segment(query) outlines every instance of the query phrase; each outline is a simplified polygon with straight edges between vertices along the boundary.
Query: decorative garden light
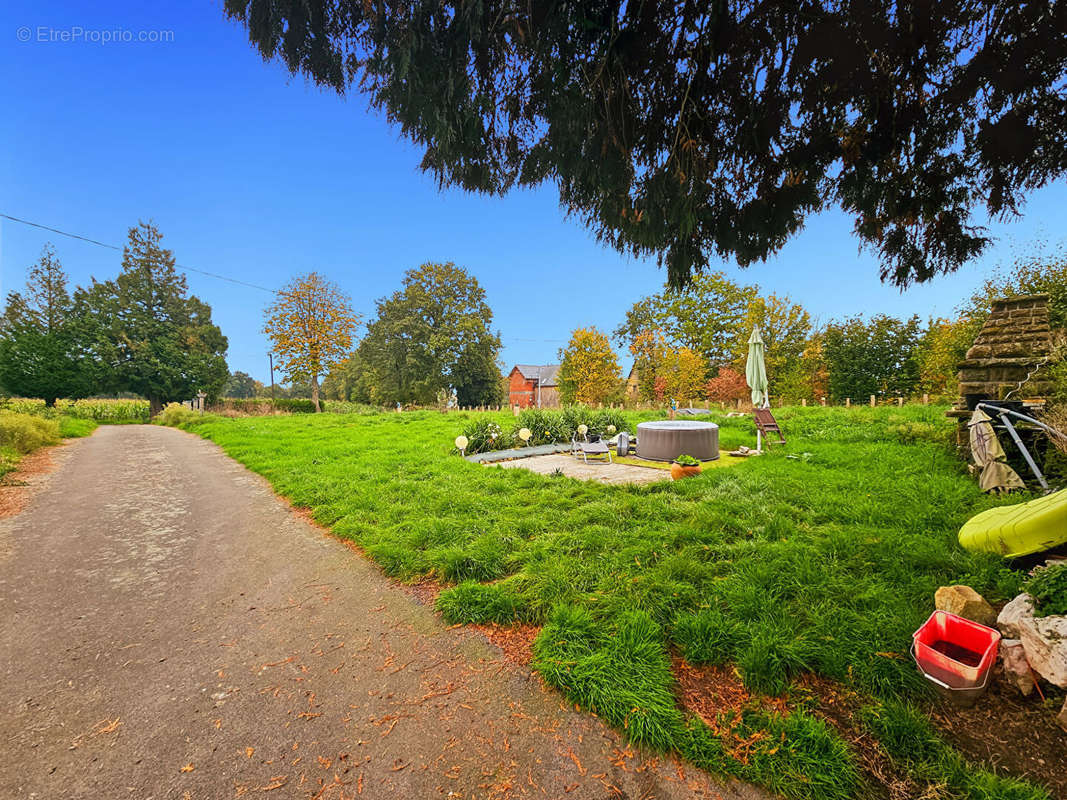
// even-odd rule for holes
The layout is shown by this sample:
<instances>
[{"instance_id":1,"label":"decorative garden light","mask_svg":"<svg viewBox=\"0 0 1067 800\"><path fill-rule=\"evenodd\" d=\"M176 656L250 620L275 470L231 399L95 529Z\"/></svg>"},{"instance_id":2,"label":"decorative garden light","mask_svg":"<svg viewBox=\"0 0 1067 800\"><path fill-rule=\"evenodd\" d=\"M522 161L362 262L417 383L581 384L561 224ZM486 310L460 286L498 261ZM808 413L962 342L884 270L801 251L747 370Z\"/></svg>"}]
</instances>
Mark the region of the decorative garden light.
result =
<instances>
[{"instance_id":1,"label":"decorative garden light","mask_svg":"<svg viewBox=\"0 0 1067 800\"><path fill-rule=\"evenodd\" d=\"M523 427L518 432L518 437L522 440L524 444L528 444L529 441L532 436L532 432L527 428Z\"/></svg>"},{"instance_id":2,"label":"decorative garden light","mask_svg":"<svg viewBox=\"0 0 1067 800\"><path fill-rule=\"evenodd\" d=\"M456 448L460 450L461 455L465 456L465 450L468 445L468 440L466 436L461 435L457 436L454 442Z\"/></svg>"},{"instance_id":3,"label":"decorative garden light","mask_svg":"<svg viewBox=\"0 0 1067 800\"><path fill-rule=\"evenodd\" d=\"M612 425L608 425L606 429L606 433L610 436L615 434L617 430L616 426Z\"/></svg>"},{"instance_id":4,"label":"decorative garden light","mask_svg":"<svg viewBox=\"0 0 1067 800\"><path fill-rule=\"evenodd\" d=\"M584 438L588 431L588 426L584 424L580 424L577 429L577 433Z\"/></svg>"}]
</instances>

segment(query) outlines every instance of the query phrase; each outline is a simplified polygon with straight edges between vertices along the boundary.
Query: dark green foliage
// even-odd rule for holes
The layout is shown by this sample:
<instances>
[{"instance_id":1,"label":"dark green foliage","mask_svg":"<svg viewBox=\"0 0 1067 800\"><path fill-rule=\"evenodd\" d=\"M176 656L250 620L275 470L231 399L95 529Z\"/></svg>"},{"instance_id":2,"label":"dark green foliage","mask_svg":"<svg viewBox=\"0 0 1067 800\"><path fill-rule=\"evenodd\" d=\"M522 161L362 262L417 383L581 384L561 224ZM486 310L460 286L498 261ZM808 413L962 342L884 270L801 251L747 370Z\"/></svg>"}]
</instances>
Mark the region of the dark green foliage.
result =
<instances>
[{"instance_id":1,"label":"dark green foliage","mask_svg":"<svg viewBox=\"0 0 1067 800\"><path fill-rule=\"evenodd\" d=\"M230 374L221 391L221 396L229 398L237 398L242 399L255 397L257 389L257 383L251 376L241 370Z\"/></svg>"},{"instance_id":2,"label":"dark green foliage","mask_svg":"<svg viewBox=\"0 0 1067 800\"><path fill-rule=\"evenodd\" d=\"M45 245L38 262L30 268L24 293L10 292L0 322L0 383L8 393L29 397L43 398L50 407L59 399L83 397L92 391L91 363L84 358L85 327L93 322L72 300L67 289L67 279L51 245Z\"/></svg>"},{"instance_id":3,"label":"dark green foliage","mask_svg":"<svg viewBox=\"0 0 1067 800\"><path fill-rule=\"evenodd\" d=\"M492 313L485 299L485 292L476 279L463 269L450 262L424 264L405 273L402 288L389 297L377 301L377 316L369 325L357 353L359 372L373 402L390 405L396 402L428 405L435 402L440 391L452 388L460 405L486 405L499 403L501 379L497 359L501 345L499 335L492 331Z\"/></svg>"},{"instance_id":4,"label":"dark green foliage","mask_svg":"<svg viewBox=\"0 0 1067 800\"><path fill-rule=\"evenodd\" d=\"M828 372L829 391L832 397L840 402L846 397L861 401L871 395L883 398L911 395L919 383L919 365L917 357L921 325L917 315L905 321L878 314L869 321L857 317L827 326L823 336L823 350Z\"/></svg>"},{"instance_id":5,"label":"dark green foliage","mask_svg":"<svg viewBox=\"0 0 1067 800\"><path fill-rule=\"evenodd\" d=\"M176 270L173 253L160 245L161 235L153 225L141 223L129 231L129 241L123 256L122 271L116 280L97 283L80 292L81 300L93 315L95 328L89 347L96 362L108 366L102 374L107 390L132 392L147 398L155 415L166 402L187 400L201 390L216 397L229 375L225 360L227 340L212 322L210 307L188 292L184 276Z\"/></svg>"},{"instance_id":6,"label":"dark green foliage","mask_svg":"<svg viewBox=\"0 0 1067 800\"><path fill-rule=\"evenodd\" d=\"M778 251L809 217L834 202L853 217L856 235L882 255L882 277L902 286L957 268L983 251L989 241L970 216L980 207L992 215L1013 214L1027 192L1054 180L1067 170L1062 91L1067 62L1062 32L1067 26L1062 2L902 4L883 0L861 3L596 3L428 2L370 4L357 0L226 0L226 13L244 23L259 53L342 93L354 86L424 151L421 165L443 184L493 194L550 181L558 185L562 206L586 221L599 238L628 253L657 255L678 287L718 257L732 256L743 266Z\"/></svg>"},{"instance_id":7,"label":"dark green foliage","mask_svg":"<svg viewBox=\"0 0 1067 800\"><path fill-rule=\"evenodd\" d=\"M1067 564L1061 563L1037 568L1029 579L1024 583L1024 589L1034 600L1034 615L1040 617L1054 615L1067 615Z\"/></svg>"}]
</instances>

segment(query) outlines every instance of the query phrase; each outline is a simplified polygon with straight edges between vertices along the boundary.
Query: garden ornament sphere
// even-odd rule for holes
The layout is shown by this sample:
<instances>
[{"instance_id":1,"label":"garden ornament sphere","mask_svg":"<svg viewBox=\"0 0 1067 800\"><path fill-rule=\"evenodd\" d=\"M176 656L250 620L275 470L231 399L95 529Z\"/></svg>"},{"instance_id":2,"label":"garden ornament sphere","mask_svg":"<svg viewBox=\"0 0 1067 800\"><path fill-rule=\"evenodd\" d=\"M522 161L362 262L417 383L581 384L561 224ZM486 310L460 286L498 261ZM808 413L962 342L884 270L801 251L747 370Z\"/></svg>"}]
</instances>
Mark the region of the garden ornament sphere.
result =
<instances>
[{"instance_id":1,"label":"garden ornament sphere","mask_svg":"<svg viewBox=\"0 0 1067 800\"><path fill-rule=\"evenodd\" d=\"M532 432L527 428L524 427L519 430L518 435L521 440L525 443L529 443L528 442L532 436Z\"/></svg>"},{"instance_id":2,"label":"garden ornament sphere","mask_svg":"<svg viewBox=\"0 0 1067 800\"><path fill-rule=\"evenodd\" d=\"M609 435L613 435L617 430L616 426L612 425L608 425L610 426L607 426L606 431Z\"/></svg>"},{"instance_id":3,"label":"garden ornament sphere","mask_svg":"<svg viewBox=\"0 0 1067 800\"><path fill-rule=\"evenodd\" d=\"M469 443L467 437L461 435L456 438L454 443L456 448L464 452Z\"/></svg>"},{"instance_id":4,"label":"garden ornament sphere","mask_svg":"<svg viewBox=\"0 0 1067 800\"><path fill-rule=\"evenodd\" d=\"M578 435L585 436L588 431L588 426L584 424L580 424L577 429Z\"/></svg>"}]
</instances>

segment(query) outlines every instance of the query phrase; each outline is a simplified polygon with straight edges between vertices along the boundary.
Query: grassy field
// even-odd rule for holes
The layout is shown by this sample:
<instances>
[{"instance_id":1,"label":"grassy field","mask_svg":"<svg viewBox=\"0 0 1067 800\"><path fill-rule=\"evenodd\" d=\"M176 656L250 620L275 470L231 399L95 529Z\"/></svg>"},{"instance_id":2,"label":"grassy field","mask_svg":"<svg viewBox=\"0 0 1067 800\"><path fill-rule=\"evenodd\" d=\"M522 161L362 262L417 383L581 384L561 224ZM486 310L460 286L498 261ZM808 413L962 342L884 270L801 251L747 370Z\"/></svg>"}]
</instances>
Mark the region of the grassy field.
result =
<instances>
[{"instance_id":1,"label":"grassy field","mask_svg":"<svg viewBox=\"0 0 1067 800\"><path fill-rule=\"evenodd\" d=\"M947 446L952 430L940 407L904 408L784 409L778 415L791 442L786 448L682 482L619 487L469 464L452 452L452 440L472 415L428 412L231 419L206 417L185 427L213 440L338 534L358 542L388 574L403 581L431 575L449 586L438 598L438 609L451 623L529 621L543 626L534 647L535 667L546 681L645 745L678 752L704 768L758 782L789 798L840 798L876 795L844 737L799 703L783 710L756 703L729 723L730 737L749 741L743 757L676 700L670 654L679 651L689 663L735 665L747 688L764 695L790 694L796 678L810 672L839 682L862 696L854 718L931 797L1044 798L1045 792L971 766L943 743L912 705L926 690L907 654L911 633L931 611L934 590L942 584L966 582L995 602L1016 593L1020 579L997 558L965 553L955 541L959 526L972 514L997 502L983 495ZM755 443L751 420L718 418L723 449ZM632 424L655 415L627 415Z\"/></svg>"}]
</instances>

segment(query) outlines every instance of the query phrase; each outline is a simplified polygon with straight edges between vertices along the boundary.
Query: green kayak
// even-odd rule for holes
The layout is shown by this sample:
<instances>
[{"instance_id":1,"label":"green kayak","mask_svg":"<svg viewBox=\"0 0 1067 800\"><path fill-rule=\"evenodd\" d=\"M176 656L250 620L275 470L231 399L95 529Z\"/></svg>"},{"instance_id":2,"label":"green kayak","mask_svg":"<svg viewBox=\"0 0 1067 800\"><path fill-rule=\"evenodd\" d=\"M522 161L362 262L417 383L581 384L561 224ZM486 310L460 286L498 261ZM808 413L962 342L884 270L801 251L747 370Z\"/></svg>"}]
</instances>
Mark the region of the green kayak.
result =
<instances>
[{"instance_id":1,"label":"green kayak","mask_svg":"<svg viewBox=\"0 0 1067 800\"><path fill-rule=\"evenodd\" d=\"M1043 551L1067 542L1067 490L1061 490L1040 498L1014 505L993 508L980 513L969 520L961 529L958 536L960 544L967 550L991 552L1010 558L1019 557Z\"/></svg>"}]
</instances>

